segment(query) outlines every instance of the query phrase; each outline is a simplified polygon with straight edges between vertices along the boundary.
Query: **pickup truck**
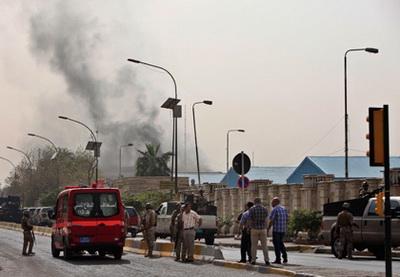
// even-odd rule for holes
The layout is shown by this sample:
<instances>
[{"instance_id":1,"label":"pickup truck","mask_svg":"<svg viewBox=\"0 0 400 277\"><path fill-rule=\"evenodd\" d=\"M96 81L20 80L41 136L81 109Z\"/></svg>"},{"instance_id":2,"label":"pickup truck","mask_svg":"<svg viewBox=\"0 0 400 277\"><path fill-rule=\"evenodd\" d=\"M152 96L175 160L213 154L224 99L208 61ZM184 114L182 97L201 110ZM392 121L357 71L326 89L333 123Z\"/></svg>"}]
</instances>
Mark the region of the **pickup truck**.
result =
<instances>
[{"instance_id":1,"label":"pickup truck","mask_svg":"<svg viewBox=\"0 0 400 277\"><path fill-rule=\"evenodd\" d=\"M338 254L338 250L340 243L339 235L334 236L337 214L339 213L344 202L348 202L350 205L350 211L353 215L354 223L358 225L353 227L353 244L354 248L360 251L367 249L375 255L379 259L384 259L385 253L384 247L385 239L385 230L384 217L378 216L375 211L376 205L376 198L358 198L360 199L355 199L330 203L325 204L324 207L322 222L322 235L326 245L331 246L332 252L337 258ZM400 246L400 197L390 197L391 207L392 247L396 247ZM348 253L343 253L344 258Z\"/></svg>"},{"instance_id":2,"label":"pickup truck","mask_svg":"<svg viewBox=\"0 0 400 277\"><path fill-rule=\"evenodd\" d=\"M195 239L199 239L204 238L207 245L214 245L214 237L218 230L218 223L216 213L216 207L212 205L206 205L206 212L198 212L198 213L202 218L202 224L200 228L196 233ZM165 238L171 236L171 232L170 228L171 218L172 213L174 210L177 202L172 201L162 203L156 212L157 216L156 237ZM192 209L197 212L196 204L192 204Z\"/></svg>"}]
</instances>

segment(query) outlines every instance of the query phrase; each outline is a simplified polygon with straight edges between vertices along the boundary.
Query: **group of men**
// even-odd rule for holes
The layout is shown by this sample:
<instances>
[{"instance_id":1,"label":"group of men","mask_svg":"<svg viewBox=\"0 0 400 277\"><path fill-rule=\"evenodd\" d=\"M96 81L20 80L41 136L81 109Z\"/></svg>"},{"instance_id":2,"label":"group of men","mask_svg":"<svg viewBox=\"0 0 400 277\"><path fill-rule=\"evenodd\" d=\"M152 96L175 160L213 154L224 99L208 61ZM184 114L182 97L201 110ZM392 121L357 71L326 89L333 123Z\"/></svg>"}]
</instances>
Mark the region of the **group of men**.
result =
<instances>
[{"instance_id":1,"label":"group of men","mask_svg":"<svg viewBox=\"0 0 400 277\"><path fill-rule=\"evenodd\" d=\"M176 256L175 261L194 262L194 246L195 234L202 224L202 218L196 212L192 210L192 204L188 202L183 205L183 206L178 202L174 211L172 214L170 227L171 231L171 238L175 243L175 250ZM155 231L157 218L155 212L152 208L151 204L147 203L145 207L146 211L143 218L143 235L148 247L148 251L145 257L153 257L153 252L155 237Z\"/></svg>"},{"instance_id":2,"label":"group of men","mask_svg":"<svg viewBox=\"0 0 400 277\"><path fill-rule=\"evenodd\" d=\"M267 243L267 236L270 229L272 228L272 235L275 252L275 260L273 263L277 264L286 263L288 262L287 254L283 240L286 231L288 219L288 214L285 208L280 205L280 198L274 197L271 203L273 208L268 218L268 211L266 207L262 205L260 198L255 198L254 202L249 202L245 204L243 213L239 215L237 222L239 222L239 232L241 232L241 259L237 262L242 263L247 263L246 255L248 256L248 260L252 265L256 265L257 254L256 256L258 242L260 241L263 253L265 265L270 265Z\"/></svg>"}]
</instances>

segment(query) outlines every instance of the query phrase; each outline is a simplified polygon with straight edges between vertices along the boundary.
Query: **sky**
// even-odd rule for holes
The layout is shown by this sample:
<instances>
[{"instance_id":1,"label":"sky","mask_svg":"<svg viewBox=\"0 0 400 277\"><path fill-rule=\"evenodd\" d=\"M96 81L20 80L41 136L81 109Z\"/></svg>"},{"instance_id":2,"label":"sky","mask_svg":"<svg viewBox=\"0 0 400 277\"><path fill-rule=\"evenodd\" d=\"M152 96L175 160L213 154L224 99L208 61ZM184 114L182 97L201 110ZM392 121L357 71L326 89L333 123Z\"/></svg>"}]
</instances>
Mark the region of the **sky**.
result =
<instances>
[{"instance_id":1,"label":"sky","mask_svg":"<svg viewBox=\"0 0 400 277\"><path fill-rule=\"evenodd\" d=\"M380 53L352 52L347 55L349 134L349 155L364 156L369 147L365 135L368 131L367 117L369 107L389 105L390 155L400 155L398 139L400 132L400 0L359 0L215 1L97 1L52 1L48 0L18 1L0 0L0 96L0 125L3 134L0 138L0 156L18 165L24 157L21 153L7 149L9 145L28 153L34 153L35 149L48 146L48 142L26 135L31 132L46 137L56 145L74 151L85 146L91 135L87 129L73 122L59 119L60 115L82 122L95 132L102 143L99 167L108 178L118 174L120 146L133 143L133 147L122 147L122 163L125 172L134 166L138 150L145 150L145 143L161 144L161 152L171 151L172 127L172 112L160 107L168 97L174 97L174 82L166 72L140 64L126 62L129 57L162 67L171 73L176 81L178 97L182 106L182 118L178 119L178 147L179 171L196 171L192 104L206 100L214 101L212 105L195 104L195 113L200 165L201 171L227 171L227 141L229 137L229 165L236 154L244 150L254 166L296 166L307 156L344 156L344 54L348 49L371 47L378 48ZM12 165L0 159L0 184L13 171ZM245 133L227 132L236 129L244 129Z\"/></svg>"}]
</instances>

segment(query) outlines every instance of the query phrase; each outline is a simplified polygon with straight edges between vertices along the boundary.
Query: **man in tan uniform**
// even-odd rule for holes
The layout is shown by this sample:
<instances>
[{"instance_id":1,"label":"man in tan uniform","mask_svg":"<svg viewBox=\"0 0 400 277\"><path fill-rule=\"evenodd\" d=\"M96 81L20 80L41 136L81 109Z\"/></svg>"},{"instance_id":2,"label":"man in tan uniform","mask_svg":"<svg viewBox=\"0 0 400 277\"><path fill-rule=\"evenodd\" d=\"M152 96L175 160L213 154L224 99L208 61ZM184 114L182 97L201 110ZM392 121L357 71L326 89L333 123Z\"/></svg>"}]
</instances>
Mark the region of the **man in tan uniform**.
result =
<instances>
[{"instance_id":1,"label":"man in tan uniform","mask_svg":"<svg viewBox=\"0 0 400 277\"><path fill-rule=\"evenodd\" d=\"M32 252L34 240L32 235L31 230L33 229L33 225L31 224L29 220L30 216L30 212L26 210L26 211L23 212L23 217L21 221L21 226L23 230L24 239L22 255L26 256L33 255L36 253ZM28 252L26 252L28 245L29 243L29 248Z\"/></svg>"},{"instance_id":2,"label":"man in tan uniform","mask_svg":"<svg viewBox=\"0 0 400 277\"><path fill-rule=\"evenodd\" d=\"M150 203L147 203L145 207L146 208L146 212L144 216L143 222L144 234L144 238L147 243L148 247L148 253L144 256L147 257L153 257L153 250L155 238L155 230L157 221L156 214L152 207Z\"/></svg>"},{"instance_id":3,"label":"man in tan uniform","mask_svg":"<svg viewBox=\"0 0 400 277\"><path fill-rule=\"evenodd\" d=\"M342 206L342 211L338 214L335 229L335 235L337 235L338 228L340 228L340 245L338 251L338 259L342 259L342 256L344 248L347 244L346 250L347 248L348 259L353 259L352 253L353 247L353 233L352 226L355 225L353 221L353 216L349 211L350 207L349 203L345 202Z\"/></svg>"}]
</instances>

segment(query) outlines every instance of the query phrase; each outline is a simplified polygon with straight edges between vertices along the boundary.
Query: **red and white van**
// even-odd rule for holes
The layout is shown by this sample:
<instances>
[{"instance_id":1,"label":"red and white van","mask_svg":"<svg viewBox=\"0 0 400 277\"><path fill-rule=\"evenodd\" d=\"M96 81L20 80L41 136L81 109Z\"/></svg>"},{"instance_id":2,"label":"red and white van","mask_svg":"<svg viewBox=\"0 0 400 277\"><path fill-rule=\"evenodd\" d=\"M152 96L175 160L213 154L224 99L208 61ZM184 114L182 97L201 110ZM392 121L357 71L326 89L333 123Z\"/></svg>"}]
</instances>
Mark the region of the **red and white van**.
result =
<instances>
[{"instance_id":1,"label":"red and white van","mask_svg":"<svg viewBox=\"0 0 400 277\"><path fill-rule=\"evenodd\" d=\"M90 188L75 187L67 187L59 194L53 216L54 222L52 228L51 248L53 257L58 257L62 250L65 259L70 259L73 254L83 251L87 251L92 255L97 251L100 256L104 256L107 254L113 254L115 259L121 259L126 236L126 228L124 218L124 212L119 189L98 187L94 184Z\"/></svg>"}]
</instances>

